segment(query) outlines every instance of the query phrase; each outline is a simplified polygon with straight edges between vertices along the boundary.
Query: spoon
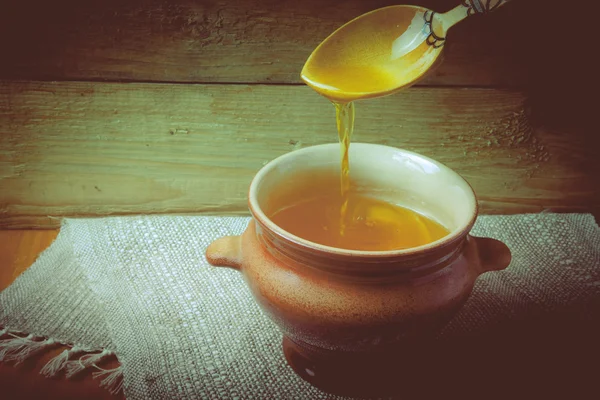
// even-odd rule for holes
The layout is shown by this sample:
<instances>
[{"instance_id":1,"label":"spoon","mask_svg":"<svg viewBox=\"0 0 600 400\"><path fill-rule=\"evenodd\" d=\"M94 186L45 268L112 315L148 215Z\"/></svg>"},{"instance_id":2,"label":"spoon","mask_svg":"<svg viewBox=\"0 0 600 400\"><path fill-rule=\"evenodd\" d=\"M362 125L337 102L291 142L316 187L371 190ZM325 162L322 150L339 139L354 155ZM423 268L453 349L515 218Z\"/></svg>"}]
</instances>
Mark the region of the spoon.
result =
<instances>
[{"instance_id":1,"label":"spoon","mask_svg":"<svg viewBox=\"0 0 600 400\"><path fill-rule=\"evenodd\" d=\"M389 6L366 13L345 24L329 36L315 49L306 62L300 76L306 84L322 95L334 101L345 103L356 100L389 95L413 84L422 77L435 63L442 51L447 31L457 23L474 14L485 14L494 10L510 0L463 0L459 6L445 13L437 13L424 7L404 5Z\"/></svg>"}]
</instances>

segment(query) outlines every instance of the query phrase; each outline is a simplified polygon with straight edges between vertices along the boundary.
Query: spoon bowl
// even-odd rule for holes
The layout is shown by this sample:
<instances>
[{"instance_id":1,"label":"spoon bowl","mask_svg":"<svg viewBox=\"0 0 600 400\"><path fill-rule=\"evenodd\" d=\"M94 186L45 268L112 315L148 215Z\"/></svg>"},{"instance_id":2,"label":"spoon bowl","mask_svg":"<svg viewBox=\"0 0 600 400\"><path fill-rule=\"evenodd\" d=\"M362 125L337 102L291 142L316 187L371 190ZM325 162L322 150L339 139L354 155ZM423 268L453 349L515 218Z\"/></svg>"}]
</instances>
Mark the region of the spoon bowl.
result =
<instances>
[{"instance_id":1,"label":"spoon bowl","mask_svg":"<svg viewBox=\"0 0 600 400\"><path fill-rule=\"evenodd\" d=\"M301 73L302 78L306 84L321 94L333 100L344 102L388 95L412 84L423 76L435 62L441 53L442 47L435 47L427 44L428 26L425 22L426 15L434 14L425 8L416 6L389 6L362 15L342 26L321 43L309 57Z\"/></svg>"},{"instance_id":2,"label":"spoon bowl","mask_svg":"<svg viewBox=\"0 0 600 400\"><path fill-rule=\"evenodd\" d=\"M497 8L509 0L465 0L457 7L445 13L437 13L421 6L398 5L381 8L362 15L345 24L330 35L313 51L302 69L301 78L309 86L322 95L336 102L345 103L361 99L385 96L412 85L425 76L440 59L447 31L456 23L473 14L484 14Z\"/></svg>"}]
</instances>

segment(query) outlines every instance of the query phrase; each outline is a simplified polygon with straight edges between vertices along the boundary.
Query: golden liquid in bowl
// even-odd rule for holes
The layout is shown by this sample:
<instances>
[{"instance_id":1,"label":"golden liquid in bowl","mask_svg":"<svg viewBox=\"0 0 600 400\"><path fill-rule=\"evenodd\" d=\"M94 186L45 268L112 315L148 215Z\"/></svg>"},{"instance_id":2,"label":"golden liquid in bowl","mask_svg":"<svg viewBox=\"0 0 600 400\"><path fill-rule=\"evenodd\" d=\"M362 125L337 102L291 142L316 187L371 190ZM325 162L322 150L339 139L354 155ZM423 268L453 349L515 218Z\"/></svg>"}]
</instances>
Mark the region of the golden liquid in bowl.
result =
<instances>
[{"instance_id":1,"label":"golden liquid in bowl","mask_svg":"<svg viewBox=\"0 0 600 400\"><path fill-rule=\"evenodd\" d=\"M309 186L300 192L313 194L277 210L269 216L272 221L286 231L311 242L342 249L369 251L384 251L410 248L433 242L447 235L449 231L436 221L410 209L354 191L349 191L342 195L336 186L324 192L323 185L315 184L321 188L317 191ZM345 212L340 216L342 208Z\"/></svg>"}]
</instances>

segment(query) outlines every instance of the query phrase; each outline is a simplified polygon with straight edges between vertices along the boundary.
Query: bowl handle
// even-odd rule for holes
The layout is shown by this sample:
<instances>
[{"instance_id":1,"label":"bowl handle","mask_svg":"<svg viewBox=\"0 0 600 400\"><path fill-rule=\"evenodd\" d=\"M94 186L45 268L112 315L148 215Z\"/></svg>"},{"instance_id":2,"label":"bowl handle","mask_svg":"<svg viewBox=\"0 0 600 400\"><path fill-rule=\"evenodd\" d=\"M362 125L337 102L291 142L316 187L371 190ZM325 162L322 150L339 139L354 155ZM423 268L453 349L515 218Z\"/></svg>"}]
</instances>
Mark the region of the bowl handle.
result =
<instances>
[{"instance_id":1,"label":"bowl handle","mask_svg":"<svg viewBox=\"0 0 600 400\"><path fill-rule=\"evenodd\" d=\"M496 239L480 237L471 237L474 239L478 252L481 269L481 273L492 271L504 270L510 263L512 258L510 249L502 242Z\"/></svg>"},{"instance_id":2,"label":"bowl handle","mask_svg":"<svg viewBox=\"0 0 600 400\"><path fill-rule=\"evenodd\" d=\"M228 267L240 270L242 265L241 236L225 236L214 241L206 248L206 258L209 263L214 266L221 266Z\"/></svg>"}]
</instances>

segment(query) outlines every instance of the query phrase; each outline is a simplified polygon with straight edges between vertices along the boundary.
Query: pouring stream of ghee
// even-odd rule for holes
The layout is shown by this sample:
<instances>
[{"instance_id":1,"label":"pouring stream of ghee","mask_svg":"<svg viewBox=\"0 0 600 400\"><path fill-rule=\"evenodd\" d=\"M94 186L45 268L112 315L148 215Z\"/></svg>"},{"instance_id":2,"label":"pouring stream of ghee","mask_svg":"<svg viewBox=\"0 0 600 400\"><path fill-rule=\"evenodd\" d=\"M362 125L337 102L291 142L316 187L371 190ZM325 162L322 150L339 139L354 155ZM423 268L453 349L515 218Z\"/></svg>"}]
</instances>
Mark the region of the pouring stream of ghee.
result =
<instances>
[{"instance_id":1,"label":"pouring stream of ghee","mask_svg":"<svg viewBox=\"0 0 600 400\"><path fill-rule=\"evenodd\" d=\"M345 232L346 220L346 216L348 205L348 193L350 189L350 181L349 174L350 170L349 161L349 152L350 142L354 127L354 117L355 119L354 102L344 103L333 102L336 109L336 120L339 140L341 147L341 195L343 200L340 213L340 235L343 236Z\"/></svg>"},{"instance_id":2,"label":"pouring stream of ghee","mask_svg":"<svg viewBox=\"0 0 600 400\"><path fill-rule=\"evenodd\" d=\"M393 93L411 84L426 72L434 62L439 52L425 42L427 37L423 30L425 9L411 6L393 6L364 15L341 27L318 46L308 59L301 73L301 78L318 93L329 99L335 105L338 134L341 147L341 186L342 204L340 212L340 235L345 236L350 184L349 146L354 127L355 110L353 101L366 98L379 97Z\"/></svg>"}]
</instances>

